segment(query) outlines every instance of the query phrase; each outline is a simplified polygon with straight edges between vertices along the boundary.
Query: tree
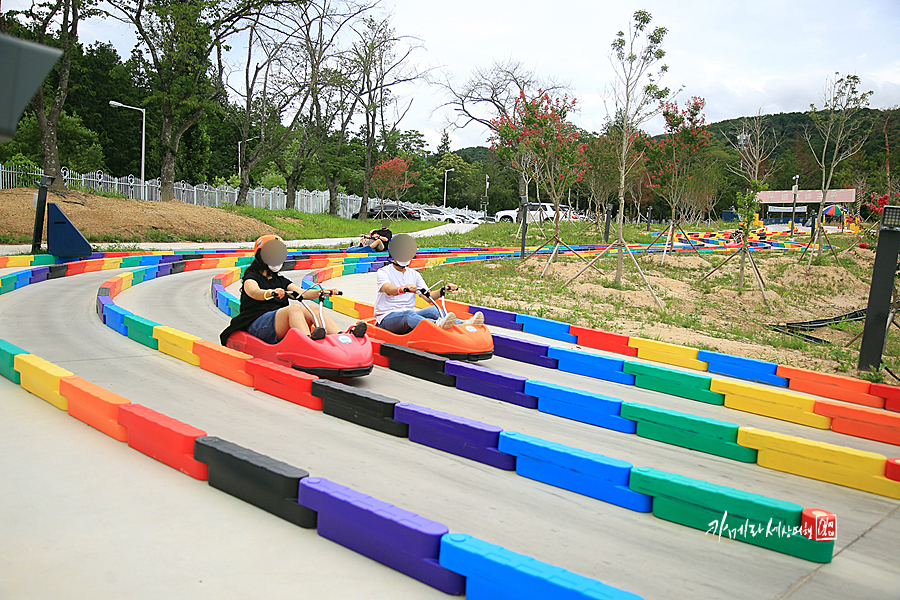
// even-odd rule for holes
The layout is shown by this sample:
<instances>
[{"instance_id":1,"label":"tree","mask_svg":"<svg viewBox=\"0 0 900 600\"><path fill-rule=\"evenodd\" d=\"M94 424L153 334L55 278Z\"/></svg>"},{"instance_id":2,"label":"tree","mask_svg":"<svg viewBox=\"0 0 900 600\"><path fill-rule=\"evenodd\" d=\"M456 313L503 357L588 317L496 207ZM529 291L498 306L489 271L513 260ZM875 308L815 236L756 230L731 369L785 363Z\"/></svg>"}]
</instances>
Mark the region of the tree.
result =
<instances>
[{"instance_id":1,"label":"tree","mask_svg":"<svg viewBox=\"0 0 900 600\"><path fill-rule=\"evenodd\" d=\"M50 0L42 2L33 2L28 10L11 11L4 17L15 22L9 33L60 49L64 52L49 80L55 83L46 83L39 88L31 104L36 120L40 137L40 158L44 174L56 178L50 188L59 189L64 188L58 146L58 125L68 94L73 53L77 51L78 29L81 21L98 13L92 0ZM45 93L51 96L48 102Z\"/></svg>"},{"instance_id":2,"label":"tree","mask_svg":"<svg viewBox=\"0 0 900 600\"><path fill-rule=\"evenodd\" d=\"M78 115L70 115L65 111L61 111L57 123L58 145L57 152L60 163L72 170L81 173L93 172L106 169L103 159L103 152L97 133L84 126ZM10 157L20 154L37 164L42 157L34 150L40 147L41 132L35 114L24 115L19 123L14 138L0 147L0 163Z\"/></svg>"},{"instance_id":3,"label":"tree","mask_svg":"<svg viewBox=\"0 0 900 600\"><path fill-rule=\"evenodd\" d=\"M728 144L737 151L740 157L738 165L730 164L728 169L745 180L748 184L754 180L763 184L772 172L773 166L770 160L779 143L778 139L773 129L768 126L766 117L762 113L760 109L754 117L741 117L740 122L740 128L735 127L732 132L734 139L727 137Z\"/></svg>"},{"instance_id":4,"label":"tree","mask_svg":"<svg viewBox=\"0 0 900 600\"><path fill-rule=\"evenodd\" d=\"M436 157L439 161L445 155L450 152L450 143L448 130L444 129L441 134L441 138L436 150Z\"/></svg>"},{"instance_id":5,"label":"tree","mask_svg":"<svg viewBox=\"0 0 900 600\"><path fill-rule=\"evenodd\" d=\"M182 137L208 110L217 110L224 95L222 54L230 37L250 27L250 17L258 14L267 6L288 3L292 0L192 0L185 2L168 2L164 0L109 0L121 19L134 26L142 53L138 53L139 66L152 92L147 104L159 106L162 116L160 139L161 160L160 171L161 186L160 197L163 201L174 200L174 189L176 158Z\"/></svg>"},{"instance_id":6,"label":"tree","mask_svg":"<svg viewBox=\"0 0 900 600\"><path fill-rule=\"evenodd\" d=\"M811 104L808 114L812 121L813 127L805 127L803 134L819 168L821 176L820 185L822 196L819 209L819 216L823 214L825 207L825 200L837 167L842 162L860 151L868 136L868 131L863 130L863 121L857 117L861 110L868 105L872 91L863 92L859 90L860 80L857 75L848 75L841 77L839 73L835 73L834 77L827 79L820 97L822 104L821 110L816 108L815 104ZM818 242L818 253L821 257L824 245L820 235L823 229L819 226L814 237Z\"/></svg>"},{"instance_id":7,"label":"tree","mask_svg":"<svg viewBox=\"0 0 900 600\"><path fill-rule=\"evenodd\" d=\"M391 197L398 202L398 213L400 199L414 186L414 182L418 177L419 173L408 170L412 159L398 158L387 160L375 166L373 173L372 184L380 195Z\"/></svg>"},{"instance_id":8,"label":"tree","mask_svg":"<svg viewBox=\"0 0 900 600\"><path fill-rule=\"evenodd\" d=\"M656 26L652 31L647 31L652 18L649 12L640 10L635 12L627 31L618 31L611 47L610 61L616 74L616 78L610 88L613 110L613 121L618 129L616 140L619 177L619 209L617 221L617 245L624 246L623 222L625 210L626 177L639 163L631 151L643 123L661 112L663 101L670 97L670 89L659 87L658 82L668 69L664 64L654 73L652 69L666 55L661 45L668 29ZM616 285L620 285L624 265L623 251L617 253Z\"/></svg>"}]
</instances>

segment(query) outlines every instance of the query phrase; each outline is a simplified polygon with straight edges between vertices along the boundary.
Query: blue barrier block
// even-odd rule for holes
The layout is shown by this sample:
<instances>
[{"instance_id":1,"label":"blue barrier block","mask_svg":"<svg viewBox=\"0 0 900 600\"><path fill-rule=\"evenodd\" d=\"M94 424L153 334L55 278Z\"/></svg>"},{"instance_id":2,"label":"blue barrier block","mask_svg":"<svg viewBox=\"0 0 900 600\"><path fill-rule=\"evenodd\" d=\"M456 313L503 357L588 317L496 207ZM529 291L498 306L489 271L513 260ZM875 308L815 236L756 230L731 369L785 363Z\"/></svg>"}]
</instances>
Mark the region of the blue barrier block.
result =
<instances>
[{"instance_id":1,"label":"blue barrier block","mask_svg":"<svg viewBox=\"0 0 900 600\"><path fill-rule=\"evenodd\" d=\"M623 372L624 360L611 358L581 350L575 350L557 347L551 347L548 352L548 356L558 360L558 369L564 371L604 380L629 385L635 385L635 376L627 373Z\"/></svg>"},{"instance_id":2,"label":"blue barrier block","mask_svg":"<svg viewBox=\"0 0 900 600\"><path fill-rule=\"evenodd\" d=\"M742 379L783 387L788 387L788 379L776 375L778 365L775 363L714 352L700 350L698 354L698 360L709 363L708 372L725 375Z\"/></svg>"},{"instance_id":3,"label":"blue barrier block","mask_svg":"<svg viewBox=\"0 0 900 600\"><path fill-rule=\"evenodd\" d=\"M592 393L530 379L525 386L525 393L538 398L538 411L543 412L625 433L636 433L636 422L620 416L622 399Z\"/></svg>"},{"instance_id":4,"label":"blue barrier block","mask_svg":"<svg viewBox=\"0 0 900 600\"><path fill-rule=\"evenodd\" d=\"M628 462L516 432L502 431L498 447L501 452L517 456L516 471L519 475L639 512L651 512L653 497L632 491L628 486L632 465Z\"/></svg>"},{"instance_id":5,"label":"blue barrier block","mask_svg":"<svg viewBox=\"0 0 900 600\"><path fill-rule=\"evenodd\" d=\"M159 265L161 261L162 255L150 255L146 256L142 256L139 265L144 266L154 266Z\"/></svg>"},{"instance_id":6,"label":"blue barrier block","mask_svg":"<svg viewBox=\"0 0 900 600\"><path fill-rule=\"evenodd\" d=\"M478 306L474 305L470 305L470 312L473 314L479 310L484 314L485 324L492 326L502 327L521 331L523 328L523 324L516 321L517 314L509 311Z\"/></svg>"},{"instance_id":7,"label":"blue barrier block","mask_svg":"<svg viewBox=\"0 0 900 600\"><path fill-rule=\"evenodd\" d=\"M219 310L227 314L229 311L229 298L223 293L218 293L216 296L216 305Z\"/></svg>"},{"instance_id":8,"label":"blue barrier block","mask_svg":"<svg viewBox=\"0 0 900 600\"><path fill-rule=\"evenodd\" d=\"M30 284L32 275L32 271L29 268L28 270L18 271L12 274L16 277L14 289L18 289L25 286Z\"/></svg>"},{"instance_id":9,"label":"blue barrier block","mask_svg":"<svg viewBox=\"0 0 900 600\"><path fill-rule=\"evenodd\" d=\"M545 318L522 314L517 314L515 320L523 325L523 329L526 333L530 333L566 342L577 343L577 336L569 334L570 324Z\"/></svg>"},{"instance_id":10,"label":"blue barrier block","mask_svg":"<svg viewBox=\"0 0 900 600\"><path fill-rule=\"evenodd\" d=\"M147 281L156 278L158 274L159 266L149 266L140 270L143 271L143 281Z\"/></svg>"},{"instance_id":11,"label":"blue barrier block","mask_svg":"<svg viewBox=\"0 0 900 600\"><path fill-rule=\"evenodd\" d=\"M441 538L439 560L441 566L466 577L466 599L472 600L641 600L640 596L504 548L466 534L448 533Z\"/></svg>"},{"instance_id":12,"label":"blue barrier block","mask_svg":"<svg viewBox=\"0 0 900 600\"><path fill-rule=\"evenodd\" d=\"M123 335L128 336L127 328L124 322L124 316L134 314L113 304L109 304L105 304L103 308L104 321L106 325Z\"/></svg>"}]
</instances>

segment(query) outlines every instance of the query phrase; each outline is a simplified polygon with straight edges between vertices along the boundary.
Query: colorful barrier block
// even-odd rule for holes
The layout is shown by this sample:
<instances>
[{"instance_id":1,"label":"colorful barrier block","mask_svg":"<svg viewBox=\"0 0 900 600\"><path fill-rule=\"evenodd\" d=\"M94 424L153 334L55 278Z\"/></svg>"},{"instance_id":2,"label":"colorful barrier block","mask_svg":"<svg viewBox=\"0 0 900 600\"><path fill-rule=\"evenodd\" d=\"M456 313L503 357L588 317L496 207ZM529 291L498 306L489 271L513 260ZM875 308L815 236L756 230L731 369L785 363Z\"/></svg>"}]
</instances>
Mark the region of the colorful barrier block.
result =
<instances>
[{"instance_id":1,"label":"colorful barrier block","mask_svg":"<svg viewBox=\"0 0 900 600\"><path fill-rule=\"evenodd\" d=\"M837 375L779 365L776 374L789 380L788 388L829 398L876 408L884 408L884 398L870 394L871 382Z\"/></svg>"},{"instance_id":2,"label":"colorful barrier block","mask_svg":"<svg viewBox=\"0 0 900 600\"><path fill-rule=\"evenodd\" d=\"M639 512L651 512L651 497L635 492L628 488L629 474L633 466L628 462L516 432L504 431L500 433L498 448L502 452L516 456L516 471L519 475Z\"/></svg>"},{"instance_id":3,"label":"colorful barrier block","mask_svg":"<svg viewBox=\"0 0 900 600\"><path fill-rule=\"evenodd\" d=\"M408 425L394 420L394 408L397 400L340 383L321 379L317 379L311 383L311 393L322 399L322 409L324 413L359 425L398 437L408 437Z\"/></svg>"},{"instance_id":4,"label":"colorful barrier block","mask_svg":"<svg viewBox=\"0 0 900 600\"><path fill-rule=\"evenodd\" d=\"M606 357L601 355L583 351L551 346L548 351L548 357L558 359L558 370L628 385L635 385L635 375L623 372L624 360Z\"/></svg>"},{"instance_id":5,"label":"colorful barrier block","mask_svg":"<svg viewBox=\"0 0 900 600\"><path fill-rule=\"evenodd\" d=\"M134 314L110 302L103 305L103 319L105 324L112 329L123 335L127 336L127 328L124 322L125 316Z\"/></svg>"},{"instance_id":6,"label":"colorful barrier block","mask_svg":"<svg viewBox=\"0 0 900 600\"><path fill-rule=\"evenodd\" d=\"M515 320L523 325L524 332L566 342L577 343L577 337L569 332L570 324L550 319L523 314L517 314Z\"/></svg>"},{"instance_id":7,"label":"colorful barrier block","mask_svg":"<svg viewBox=\"0 0 900 600\"><path fill-rule=\"evenodd\" d=\"M193 353L198 356L200 368L216 374L251 388L254 384L254 378L246 372L246 363L253 356L204 340L196 340L193 345Z\"/></svg>"},{"instance_id":8,"label":"colorful barrier block","mask_svg":"<svg viewBox=\"0 0 900 600\"><path fill-rule=\"evenodd\" d=\"M630 488L653 497L653 514L659 518L748 543L819 563L830 563L833 553L833 542L812 541L801 534L801 516L803 508L797 504L650 468L636 467L631 471Z\"/></svg>"},{"instance_id":9,"label":"colorful barrier block","mask_svg":"<svg viewBox=\"0 0 900 600\"><path fill-rule=\"evenodd\" d=\"M519 376L505 373L484 367L454 360L449 360L444 365L445 374L455 377L455 384L457 389L529 408L536 408L538 403L537 398L524 393L526 378Z\"/></svg>"},{"instance_id":10,"label":"colorful barrier block","mask_svg":"<svg viewBox=\"0 0 900 600\"><path fill-rule=\"evenodd\" d=\"M708 372L781 387L788 387L788 379L776 375L778 364L759 360L746 358L720 353L701 350L698 354L697 359L708 363Z\"/></svg>"},{"instance_id":11,"label":"colorful barrier block","mask_svg":"<svg viewBox=\"0 0 900 600\"><path fill-rule=\"evenodd\" d=\"M621 416L636 422L636 432L638 436L747 463L756 463L757 451L737 444L739 425L656 407L628 402L622 402Z\"/></svg>"},{"instance_id":12,"label":"colorful barrier block","mask_svg":"<svg viewBox=\"0 0 900 600\"><path fill-rule=\"evenodd\" d=\"M455 387L455 377L445 373L445 365L449 359L433 354L389 343L381 343L380 348L380 354L388 359L390 369L450 387Z\"/></svg>"},{"instance_id":13,"label":"colorful barrier block","mask_svg":"<svg viewBox=\"0 0 900 600\"><path fill-rule=\"evenodd\" d=\"M437 562L442 538L449 530L443 525L322 478L308 477L300 480L298 500L304 506L318 513L318 534L448 594L461 595L465 589L465 578L443 567Z\"/></svg>"},{"instance_id":14,"label":"colorful barrier block","mask_svg":"<svg viewBox=\"0 0 900 600\"><path fill-rule=\"evenodd\" d=\"M465 577L467 600L630 600L640 600L639 596L603 583L484 541L466 534L448 533L441 538L439 562L442 566Z\"/></svg>"},{"instance_id":15,"label":"colorful barrier block","mask_svg":"<svg viewBox=\"0 0 900 600\"><path fill-rule=\"evenodd\" d=\"M25 355L30 353L4 340L0 340L0 374L14 383L20 384L20 376L19 372L15 370L15 357L18 355Z\"/></svg>"},{"instance_id":16,"label":"colorful barrier block","mask_svg":"<svg viewBox=\"0 0 900 600\"><path fill-rule=\"evenodd\" d=\"M537 409L542 412L626 433L635 433L635 422L619 415L623 400L612 397L534 380L528 380L525 385L525 393L538 399Z\"/></svg>"},{"instance_id":17,"label":"colorful barrier block","mask_svg":"<svg viewBox=\"0 0 900 600\"><path fill-rule=\"evenodd\" d=\"M129 446L157 460L198 480L206 480L208 475L207 465L194 460L194 440L199 437L206 436L206 432L197 428L179 421L141 405L131 403L118 405L118 423L127 430L127 441Z\"/></svg>"},{"instance_id":18,"label":"colorful barrier block","mask_svg":"<svg viewBox=\"0 0 900 600\"><path fill-rule=\"evenodd\" d=\"M635 386L711 404L722 405L726 399L723 394L710 390L711 378L707 376L633 361L626 361L623 367L623 371L635 377Z\"/></svg>"},{"instance_id":19,"label":"colorful barrier block","mask_svg":"<svg viewBox=\"0 0 900 600\"><path fill-rule=\"evenodd\" d=\"M528 340L521 339L492 332L492 336L494 347L493 355L548 368L557 369L559 360L548 357L549 345Z\"/></svg>"},{"instance_id":20,"label":"colorful barrier block","mask_svg":"<svg viewBox=\"0 0 900 600\"><path fill-rule=\"evenodd\" d=\"M884 410L823 400L815 402L814 409L815 413L832 419L831 429L837 432L891 444L900 445L900 415Z\"/></svg>"},{"instance_id":21,"label":"colorful barrier block","mask_svg":"<svg viewBox=\"0 0 900 600\"><path fill-rule=\"evenodd\" d=\"M195 366L199 366L199 358L193 351L193 343L202 339L198 337L166 326L156 326L153 331L153 337L158 340L158 350Z\"/></svg>"},{"instance_id":22,"label":"colorful barrier block","mask_svg":"<svg viewBox=\"0 0 900 600\"><path fill-rule=\"evenodd\" d=\"M815 414L814 410L816 399L785 390L780 390L748 383L713 379L710 386L711 390L725 395L725 406L731 408L821 429L831 429L831 418Z\"/></svg>"},{"instance_id":23,"label":"colorful barrier block","mask_svg":"<svg viewBox=\"0 0 900 600\"><path fill-rule=\"evenodd\" d=\"M308 476L309 472L216 437L197 437L194 442L194 459L208 466L208 485L238 498L304 528L316 528L316 512L299 504L297 499L300 480Z\"/></svg>"},{"instance_id":24,"label":"colorful barrier block","mask_svg":"<svg viewBox=\"0 0 900 600\"><path fill-rule=\"evenodd\" d=\"M56 407L64 411L68 409L68 400L60 394L60 379L75 376L71 372L32 354L18 354L13 356L13 366L20 376L19 384L22 388L39 397Z\"/></svg>"},{"instance_id":25,"label":"colorful barrier block","mask_svg":"<svg viewBox=\"0 0 900 600\"><path fill-rule=\"evenodd\" d=\"M409 437L410 441L424 445L505 470L515 470L515 458L498 450L499 435L502 428L409 403L401 403L395 404L394 419L398 422L409 425Z\"/></svg>"},{"instance_id":26,"label":"colorful barrier block","mask_svg":"<svg viewBox=\"0 0 900 600\"><path fill-rule=\"evenodd\" d=\"M498 309L494 309L475 305L470 305L469 312L477 312L479 311L483 313L486 325L506 328L521 331L524 325L516 320L517 313Z\"/></svg>"},{"instance_id":27,"label":"colorful barrier block","mask_svg":"<svg viewBox=\"0 0 900 600\"><path fill-rule=\"evenodd\" d=\"M889 458L886 460L885 471L885 477L893 481L900 481L900 459L896 458Z\"/></svg>"},{"instance_id":28,"label":"colorful barrier block","mask_svg":"<svg viewBox=\"0 0 900 600\"><path fill-rule=\"evenodd\" d=\"M871 383L870 393L885 399L884 409L900 413L900 387L892 385Z\"/></svg>"},{"instance_id":29,"label":"colorful barrier block","mask_svg":"<svg viewBox=\"0 0 900 600\"><path fill-rule=\"evenodd\" d=\"M697 349L646 339L631 337L628 345L637 349L639 358L706 372L708 364L697 359L698 351Z\"/></svg>"},{"instance_id":30,"label":"colorful barrier block","mask_svg":"<svg viewBox=\"0 0 900 600\"><path fill-rule=\"evenodd\" d=\"M158 340L152 336L155 328L160 326L160 324L140 316L132 314L124 315L123 322L126 330L126 334L129 338L153 349L158 349Z\"/></svg>"},{"instance_id":31,"label":"colorful barrier block","mask_svg":"<svg viewBox=\"0 0 900 600\"><path fill-rule=\"evenodd\" d=\"M629 336L580 326L571 325L569 333L576 336L578 345L636 357L638 353L638 349L628 345L629 340Z\"/></svg>"},{"instance_id":32,"label":"colorful barrier block","mask_svg":"<svg viewBox=\"0 0 900 600\"><path fill-rule=\"evenodd\" d=\"M67 377L60 380L59 393L67 399L67 410L69 415L87 424L121 442L127 442L127 430L118 423L118 407L123 404L129 404L130 400L94 384L79 377Z\"/></svg>"},{"instance_id":33,"label":"colorful barrier block","mask_svg":"<svg viewBox=\"0 0 900 600\"><path fill-rule=\"evenodd\" d=\"M742 426L738 433L738 444L758 450L758 464L765 467L897 499L900 499L900 482L885 478L886 457L877 453L864 451Z\"/></svg>"},{"instance_id":34,"label":"colorful barrier block","mask_svg":"<svg viewBox=\"0 0 900 600\"><path fill-rule=\"evenodd\" d=\"M322 400L311 393L311 383L319 378L305 372L255 358L246 359L245 368L247 375L253 378L253 385L255 389L293 403L315 410L322 410Z\"/></svg>"}]
</instances>

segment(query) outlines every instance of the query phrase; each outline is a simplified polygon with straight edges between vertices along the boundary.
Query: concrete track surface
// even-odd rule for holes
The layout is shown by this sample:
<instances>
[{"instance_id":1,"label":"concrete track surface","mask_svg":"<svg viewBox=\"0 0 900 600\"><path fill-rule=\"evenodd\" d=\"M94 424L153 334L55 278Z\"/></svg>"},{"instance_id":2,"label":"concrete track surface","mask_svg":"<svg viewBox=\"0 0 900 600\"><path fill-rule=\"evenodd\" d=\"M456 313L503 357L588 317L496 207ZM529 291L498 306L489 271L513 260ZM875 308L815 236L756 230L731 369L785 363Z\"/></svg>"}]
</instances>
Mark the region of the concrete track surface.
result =
<instances>
[{"instance_id":1,"label":"concrete track surface","mask_svg":"<svg viewBox=\"0 0 900 600\"><path fill-rule=\"evenodd\" d=\"M900 501L587 425L434 384L381 368L352 384L392 397L632 462L835 512L839 516L834 561L820 565L634 512L348 423L250 389L140 345L101 324L93 307L98 286L118 271L85 274L32 285L0 297L0 337L118 394L226 439L464 532L649 598L820 599L900 598ZM0 377L0 462L4 487L0 499L0 598L392 598L440 598L444 594L169 468L92 429ZM495 357L486 366L534 378L700 415L895 456L897 447ZM215 342L229 320L211 302L209 290L214 271L195 271L144 282L118 295L117 305L155 321ZM374 299L374 273L337 278L328 284L360 300ZM350 318L331 312L339 324L351 324Z\"/></svg>"}]
</instances>

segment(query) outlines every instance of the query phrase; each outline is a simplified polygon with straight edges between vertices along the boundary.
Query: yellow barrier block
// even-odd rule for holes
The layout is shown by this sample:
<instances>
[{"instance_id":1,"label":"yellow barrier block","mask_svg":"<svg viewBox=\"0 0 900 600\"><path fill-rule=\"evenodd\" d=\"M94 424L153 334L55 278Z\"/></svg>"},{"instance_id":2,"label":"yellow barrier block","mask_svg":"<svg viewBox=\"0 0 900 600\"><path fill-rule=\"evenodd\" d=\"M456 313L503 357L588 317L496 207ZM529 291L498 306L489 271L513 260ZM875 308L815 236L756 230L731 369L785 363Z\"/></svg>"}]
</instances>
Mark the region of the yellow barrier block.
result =
<instances>
[{"instance_id":1,"label":"yellow barrier block","mask_svg":"<svg viewBox=\"0 0 900 600\"><path fill-rule=\"evenodd\" d=\"M120 289L121 292L133 286L133 274L130 270L117 276L112 279L120 279L122 282Z\"/></svg>"},{"instance_id":2,"label":"yellow barrier block","mask_svg":"<svg viewBox=\"0 0 900 600\"><path fill-rule=\"evenodd\" d=\"M357 301L343 296L331 296L332 309L338 312L358 319L360 316L355 307Z\"/></svg>"},{"instance_id":3,"label":"yellow barrier block","mask_svg":"<svg viewBox=\"0 0 900 600\"><path fill-rule=\"evenodd\" d=\"M199 356L193 353L193 345L195 341L202 340L198 337L166 326L156 326L153 330L153 338L158 340L158 349L162 352L196 366L199 366Z\"/></svg>"},{"instance_id":4,"label":"yellow barrier block","mask_svg":"<svg viewBox=\"0 0 900 600\"><path fill-rule=\"evenodd\" d=\"M420 296L417 295L415 303L415 308L420 309L428 307L432 305L426 300Z\"/></svg>"},{"instance_id":5,"label":"yellow barrier block","mask_svg":"<svg viewBox=\"0 0 900 600\"><path fill-rule=\"evenodd\" d=\"M631 337L628 342L629 346L638 349L638 357L647 360L703 371L708 371L708 363L697 360L698 350L696 349L653 340Z\"/></svg>"},{"instance_id":6,"label":"yellow barrier block","mask_svg":"<svg viewBox=\"0 0 900 600\"><path fill-rule=\"evenodd\" d=\"M122 261L122 257L116 257L114 258L109 258L103 259L100 270L106 270L115 269L120 267Z\"/></svg>"},{"instance_id":7,"label":"yellow barrier block","mask_svg":"<svg viewBox=\"0 0 900 600\"><path fill-rule=\"evenodd\" d=\"M56 407L64 411L68 411L68 399L59 393L60 379L75 376L71 372L32 354L21 354L14 357L14 368L20 375L20 384L22 388L39 397Z\"/></svg>"},{"instance_id":8,"label":"yellow barrier block","mask_svg":"<svg viewBox=\"0 0 900 600\"><path fill-rule=\"evenodd\" d=\"M218 268L230 267L234 267L239 257L233 257L231 258L225 258L219 259Z\"/></svg>"},{"instance_id":9,"label":"yellow barrier block","mask_svg":"<svg viewBox=\"0 0 900 600\"><path fill-rule=\"evenodd\" d=\"M900 482L888 479L884 476L886 457L879 454L757 429L750 427L739 427L737 441L739 445L758 450L757 463L764 467L861 490L900 500Z\"/></svg>"},{"instance_id":10,"label":"yellow barrier block","mask_svg":"<svg viewBox=\"0 0 900 600\"><path fill-rule=\"evenodd\" d=\"M30 266L33 260L33 256L29 255L19 255L17 256L11 256L7 257L6 267L26 267Z\"/></svg>"},{"instance_id":11,"label":"yellow barrier block","mask_svg":"<svg viewBox=\"0 0 900 600\"><path fill-rule=\"evenodd\" d=\"M816 399L787 391L781 391L775 388L713 378L709 390L725 395L724 406L731 408L821 429L831 429L831 418L815 414L814 409Z\"/></svg>"}]
</instances>

